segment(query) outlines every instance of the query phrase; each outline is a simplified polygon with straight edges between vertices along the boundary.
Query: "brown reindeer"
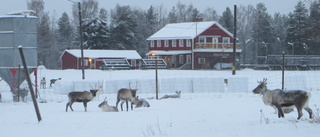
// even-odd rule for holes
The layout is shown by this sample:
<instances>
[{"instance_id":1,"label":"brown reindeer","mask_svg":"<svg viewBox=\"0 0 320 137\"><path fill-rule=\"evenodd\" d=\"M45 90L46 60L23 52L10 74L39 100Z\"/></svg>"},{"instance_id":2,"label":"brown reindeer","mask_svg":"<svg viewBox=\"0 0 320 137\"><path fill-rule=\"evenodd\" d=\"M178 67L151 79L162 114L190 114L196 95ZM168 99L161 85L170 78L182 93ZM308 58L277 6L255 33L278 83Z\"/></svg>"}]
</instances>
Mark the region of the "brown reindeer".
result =
<instances>
[{"instance_id":1,"label":"brown reindeer","mask_svg":"<svg viewBox=\"0 0 320 137\"><path fill-rule=\"evenodd\" d=\"M57 78L59 79L51 79L50 82L50 86L51 88L53 83L54 85L57 80L61 80L61 78Z\"/></svg>"},{"instance_id":2,"label":"brown reindeer","mask_svg":"<svg viewBox=\"0 0 320 137\"><path fill-rule=\"evenodd\" d=\"M91 89L90 92L86 91L82 92L76 92L78 91L70 92L68 95L69 101L66 105L66 113L68 110L68 106L70 106L70 108L73 112L72 104L75 102L83 102L83 103L85 110L86 113L87 109L87 103L93 100L93 99L96 95L97 90Z\"/></svg>"},{"instance_id":3,"label":"brown reindeer","mask_svg":"<svg viewBox=\"0 0 320 137\"><path fill-rule=\"evenodd\" d=\"M289 107L294 106L297 108L298 114L298 120L302 117L303 113L302 114L302 109L305 109L309 114L309 116L310 120L313 116L312 115L312 110L309 108L308 103L311 96L311 94L305 91L301 90L290 90L284 91L280 89L271 90L267 89L267 79L263 79L263 81L258 82L259 84L253 91L254 94L258 94L263 95L262 99L265 104L277 108L278 112L278 116L279 118L284 117L283 107Z\"/></svg>"},{"instance_id":4,"label":"brown reindeer","mask_svg":"<svg viewBox=\"0 0 320 137\"><path fill-rule=\"evenodd\" d=\"M124 88L119 89L117 94L117 98L116 107L118 107L118 104L121 100L121 111L123 111L123 103L126 102L126 107L128 112L128 101L132 102L131 103L131 110L133 110L133 104L138 103L136 102L135 101L136 93L138 89L137 88L137 87L134 89L131 88L131 81L129 84L130 89Z\"/></svg>"}]
</instances>

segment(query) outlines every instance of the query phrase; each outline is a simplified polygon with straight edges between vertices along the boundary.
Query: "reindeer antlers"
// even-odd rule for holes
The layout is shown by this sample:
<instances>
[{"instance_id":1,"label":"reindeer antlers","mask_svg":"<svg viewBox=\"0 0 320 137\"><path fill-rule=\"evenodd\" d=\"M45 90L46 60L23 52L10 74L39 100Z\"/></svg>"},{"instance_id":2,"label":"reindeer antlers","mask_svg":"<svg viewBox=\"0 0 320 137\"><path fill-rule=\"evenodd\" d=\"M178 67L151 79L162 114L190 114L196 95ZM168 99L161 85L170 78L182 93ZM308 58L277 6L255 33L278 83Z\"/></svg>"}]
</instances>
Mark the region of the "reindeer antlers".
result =
<instances>
[{"instance_id":1,"label":"reindeer antlers","mask_svg":"<svg viewBox=\"0 0 320 137\"><path fill-rule=\"evenodd\" d=\"M256 81L261 84L262 83L267 83L267 78L263 78L263 80L261 81Z\"/></svg>"},{"instance_id":2,"label":"reindeer antlers","mask_svg":"<svg viewBox=\"0 0 320 137\"><path fill-rule=\"evenodd\" d=\"M105 97L104 101L106 101L107 97Z\"/></svg>"}]
</instances>

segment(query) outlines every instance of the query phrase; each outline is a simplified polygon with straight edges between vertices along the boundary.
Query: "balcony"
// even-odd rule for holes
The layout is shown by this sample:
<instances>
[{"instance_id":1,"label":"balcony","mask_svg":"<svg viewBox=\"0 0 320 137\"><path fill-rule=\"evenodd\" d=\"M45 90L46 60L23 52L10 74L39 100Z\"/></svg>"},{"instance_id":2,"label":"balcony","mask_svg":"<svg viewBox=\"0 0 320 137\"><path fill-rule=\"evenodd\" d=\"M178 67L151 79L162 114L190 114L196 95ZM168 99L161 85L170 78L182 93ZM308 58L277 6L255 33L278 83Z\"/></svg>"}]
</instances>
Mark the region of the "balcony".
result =
<instances>
[{"instance_id":1,"label":"balcony","mask_svg":"<svg viewBox=\"0 0 320 137\"><path fill-rule=\"evenodd\" d=\"M196 49L233 49L233 43L226 44L218 43L196 43L195 48ZM236 49L240 49L240 45L238 42L236 45Z\"/></svg>"}]
</instances>

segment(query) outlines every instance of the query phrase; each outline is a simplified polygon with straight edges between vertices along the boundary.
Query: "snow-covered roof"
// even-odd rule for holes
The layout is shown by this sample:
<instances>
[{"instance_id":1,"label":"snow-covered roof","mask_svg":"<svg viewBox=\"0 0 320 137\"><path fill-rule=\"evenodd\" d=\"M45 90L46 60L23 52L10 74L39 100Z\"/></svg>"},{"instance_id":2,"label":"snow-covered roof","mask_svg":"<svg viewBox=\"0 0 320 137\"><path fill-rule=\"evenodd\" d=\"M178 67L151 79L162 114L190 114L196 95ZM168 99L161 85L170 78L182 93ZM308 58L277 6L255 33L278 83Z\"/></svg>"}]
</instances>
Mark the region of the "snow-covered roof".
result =
<instances>
[{"instance_id":1,"label":"snow-covered roof","mask_svg":"<svg viewBox=\"0 0 320 137\"><path fill-rule=\"evenodd\" d=\"M154 51L149 51L146 55L148 56L153 53L155 53L155 54L160 56L163 55L176 55L185 54L189 54L192 52L189 50L176 50L166 51L152 50Z\"/></svg>"},{"instance_id":2,"label":"snow-covered roof","mask_svg":"<svg viewBox=\"0 0 320 137\"><path fill-rule=\"evenodd\" d=\"M157 32L155 33L146 40L159 40L178 39L192 39L206 30L213 25L216 25L225 32L232 37L233 37L233 35L218 23L214 21L210 21L206 22L192 22L180 23L176 23L168 24Z\"/></svg>"},{"instance_id":3,"label":"snow-covered roof","mask_svg":"<svg viewBox=\"0 0 320 137\"><path fill-rule=\"evenodd\" d=\"M83 50L84 56L84 58L117 58L134 59L142 59L140 55L138 54L136 50ZM77 49L72 49L74 50L65 50L65 52L67 52L71 54L76 57L81 57L81 50Z\"/></svg>"}]
</instances>

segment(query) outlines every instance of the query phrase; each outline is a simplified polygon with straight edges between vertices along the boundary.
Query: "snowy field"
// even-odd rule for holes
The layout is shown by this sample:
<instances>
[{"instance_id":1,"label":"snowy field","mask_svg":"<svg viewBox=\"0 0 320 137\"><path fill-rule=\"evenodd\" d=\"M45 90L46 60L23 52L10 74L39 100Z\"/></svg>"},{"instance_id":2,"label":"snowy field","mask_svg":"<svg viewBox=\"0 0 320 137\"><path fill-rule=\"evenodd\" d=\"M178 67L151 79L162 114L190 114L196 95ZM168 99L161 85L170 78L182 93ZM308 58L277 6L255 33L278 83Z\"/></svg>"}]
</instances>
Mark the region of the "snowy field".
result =
<instances>
[{"instance_id":1,"label":"snowy field","mask_svg":"<svg viewBox=\"0 0 320 137\"><path fill-rule=\"evenodd\" d=\"M110 106L115 106L116 102L116 91L111 90L120 86L128 87L128 82L132 81L134 88L137 80L138 94L142 98L150 98L155 97L155 93L152 88L154 87L154 70L109 71L91 70L86 71L86 80L81 80L81 71L75 70L67 70L63 71L55 70L41 70L38 77L46 77L47 80L54 78L63 78L51 87L47 84L47 89L40 89L38 103L42 118L42 122L38 122L30 96L26 103L12 101L12 96L8 89L8 85L2 81L0 83L0 92L3 96L2 103L0 103L0 135L6 137L64 137L69 136L86 137L90 136L103 137L123 137L127 136L140 137L158 136L181 137L258 137L282 136L299 137L304 136L315 137L319 137L319 130L320 126L319 122L320 92L320 71L290 71L286 72L285 83L285 89L297 88L307 90L313 95L309 103L310 108L314 111L315 119L310 120L306 111L303 111L304 114L301 120L297 121L297 111L287 114L283 118L279 119L272 108L263 104L261 96L252 94L252 89L257 86L257 82L264 78L268 78L268 86L270 89L281 88L281 71L264 71L244 70L238 71L235 76L231 75L231 71L195 71L159 70L160 91L159 97L168 94L174 94L175 89L183 91L180 99L165 99L161 100L147 99L151 106L150 108L137 108L132 111L114 112L103 112L98 106L106 96ZM94 84L98 80L103 81L104 92L98 99L88 103L88 112L84 112L83 104L79 103L73 104L74 112L65 112L67 97L65 91L59 91L62 89L75 89L88 88L86 83ZM217 83L211 83L215 86L208 92L210 83L201 82L195 82L203 79L212 80ZM175 78L175 83L164 82L167 80L171 80ZM108 85L112 81L118 84ZM224 83L224 79L228 79L228 83Z\"/></svg>"}]
</instances>

